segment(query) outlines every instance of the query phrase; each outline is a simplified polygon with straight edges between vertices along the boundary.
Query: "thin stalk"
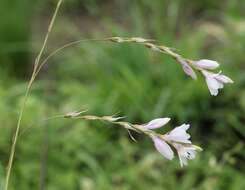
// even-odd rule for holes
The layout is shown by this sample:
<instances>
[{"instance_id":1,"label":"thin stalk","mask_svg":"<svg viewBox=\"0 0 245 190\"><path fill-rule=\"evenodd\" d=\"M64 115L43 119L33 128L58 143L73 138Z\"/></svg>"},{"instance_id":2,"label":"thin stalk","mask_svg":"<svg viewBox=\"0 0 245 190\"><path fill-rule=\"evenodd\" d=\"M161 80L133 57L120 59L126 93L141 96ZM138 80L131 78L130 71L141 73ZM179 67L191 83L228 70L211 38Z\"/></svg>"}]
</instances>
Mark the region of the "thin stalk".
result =
<instances>
[{"instance_id":1,"label":"thin stalk","mask_svg":"<svg viewBox=\"0 0 245 190\"><path fill-rule=\"evenodd\" d=\"M66 44L60 47L49 54L39 65L39 67L38 67L34 76L34 78L36 77L42 68L47 62L49 59L64 49L70 47L74 45L76 45L82 42L93 41L106 41L110 38L105 38L103 39L85 39L73 41Z\"/></svg>"},{"instance_id":2,"label":"thin stalk","mask_svg":"<svg viewBox=\"0 0 245 190\"><path fill-rule=\"evenodd\" d=\"M64 115L57 115L55 116L49 117L38 121L38 123L40 123L56 119L61 118L59 119L64 118ZM36 121L34 122L19 133L19 138L24 134L30 129L34 127L33 126L37 123Z\"/></svg>"},{"instance_id":3,"label":"thin stalk","mask_svg":"<svg viewBox=\"0 0 245 190\"><path fill-rule=\"evenodd\" d=\"M169 47L161 45L157 45L153 43L149 43L156 41L151 39L147 39L136 37L106 37L108 38L96 39L83 39L70 42L60 47L53 51L39 64L38 68L36 68L36 71L34 75L34 80L43 67L47 62L48 60L58 53L64 49L78 44L82 42L96 41L120 43L134 43L143 45L148 48L154 50L152 51L156 51L167 54L168 55L175 59L177 62L179 57L180 58L185 59L180 55L178 54L173 51ZM191 61L189 60L188 60L189 62Z\"/></svg>"},{"instance_id":4,"label":"thin stalk","mask_svg":"<svg viewBox=\"0 0 245 190\"><path fill-rule=\"evenodd\" d=\"M12 169L14 156L15 154L16 146L19 134L20 128L21 123L23 115L26 105L30 92L32 85L35 79L35 74L37 69L42 55L47 44L48 39L58 12L61 4L63 0L59 0L57 4L53 15L49 25L47 33L46 33L44 41L40 51L35 60L34 67L31 78L28 84L25 94L22 106L21 105L20 113L18 119L17 125L15 133L13 137L13 142L11 148L10 155L7 168L5 186L5 190L8 190L10 177Z\"/></svg>"}]
</instances>

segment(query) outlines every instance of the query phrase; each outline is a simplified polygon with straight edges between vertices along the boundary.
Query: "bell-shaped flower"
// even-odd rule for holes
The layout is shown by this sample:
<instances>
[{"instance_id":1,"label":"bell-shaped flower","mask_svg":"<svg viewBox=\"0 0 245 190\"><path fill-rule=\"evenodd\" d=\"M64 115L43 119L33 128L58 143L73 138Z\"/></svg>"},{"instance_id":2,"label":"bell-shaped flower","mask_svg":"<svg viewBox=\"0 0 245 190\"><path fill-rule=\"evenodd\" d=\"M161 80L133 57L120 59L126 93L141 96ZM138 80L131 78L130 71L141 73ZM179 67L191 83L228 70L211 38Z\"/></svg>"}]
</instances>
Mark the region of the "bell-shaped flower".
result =
<instances>
[{"instance_id":1,"label":"bell-shaped flower","mask_svg":"<svg viewBox=\"0 0 245 190\"><path fill-rule=\"evenodd\" d=\"M198 61L193 61L192 64L195 67L199 69L207 69L211 70L215 69L219 67L219 63L215 61L206 59L202 59Z\"/></svg>"},{"instance_id":2,"label":"bell-shaped flower","mask_svg":"<svg viewBox=\"0 0 245 190\"><path fill-rule=\"evenodd\" d=\"M200 147L190 144L183 144L173 143L173 145L177 151L181 167L182 167L188 164L187 161L189 160L193 160L196 156L197 151L201 151L202 149Z\"/></svg>"},{"instance_id":3,"label":"bell-shaped flower","mask_svg":"<svg viewBox=\"0 0 245 190\"><path fill-rule=\"evenodd\" d=\"M159 118L152 120L148 123L144 125L142 125L144 128L149 129L154 129L159 128L167 124L170 120L170 118Z\"/></svg>"},{"instance_id":4,"label":"bell-shaped flower","mask_svg":"<svg viewBox=\"0 0 245 190\"><path fill-rule=\"evenodd\" d=\"M191 141L188 139L190 139L190 135L185 131L191 126L188 124L182 124L182 125L175 128L171 131L168 133L164 135L164 139L166 139L168 141L172 142L185 143L189 143L190 145Z\"/></svg>"},{"instance_id":5,"label":"bell-shaped flower","mask_svg":"<svg viewBox=\"0 0 245 190\"><path fill-rule=\"evenodd\" d=\"M174 156L174 154L170 146L162 139L156 136L153 136L152 139L154 143L154 145L157 151L161 154L166 158L170 160L172 160Z\"/></svg>"},{"instance_id":6,"label":"bell-shaped flower","mask_svg":"<svg viewBox=\"0 0 245 190\"><path fill-rule=\"evenodd\" d=\"M207 72L209 71L203 70L202 71L202 72L205 77L208 88L211 94L211 95L216 96L218 94L218 90L223 88L224 86L224 84L229 83L233 83L232 79L230 79L230 78L226 76L221 74L221 72L217 73Z\"/></svg>"}]
</instances>

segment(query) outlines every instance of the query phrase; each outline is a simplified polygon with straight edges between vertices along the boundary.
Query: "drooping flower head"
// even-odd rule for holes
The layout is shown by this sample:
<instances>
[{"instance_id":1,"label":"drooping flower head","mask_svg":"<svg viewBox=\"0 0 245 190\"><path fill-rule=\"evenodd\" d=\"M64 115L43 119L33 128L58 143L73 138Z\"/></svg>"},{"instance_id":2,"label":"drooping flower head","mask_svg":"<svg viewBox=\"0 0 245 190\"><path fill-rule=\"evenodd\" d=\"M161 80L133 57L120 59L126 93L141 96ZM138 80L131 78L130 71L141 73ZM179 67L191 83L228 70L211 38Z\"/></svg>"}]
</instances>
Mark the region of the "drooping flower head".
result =
<instances>
[{"instance_id":1,"label":"drooping flower head","mask_svg":"<svg viewBox=\"0 0 245 190\"><path fill-rule=\"evenodd\" d=\"M215 96L218 95L218 90L223 88L224 86L224 84L229 83L233 83L233 80L226 76L222 74L220 73L222 72L217 73L213 73L205 70L202 70L202 73L205 77L206 82L209 90L211 94L211 95Z\"/></svg>"},{"instance_id":2,"label":"drooping flower head","mask_svg":"<svg viewBox=\"0 0 245 190\"><path fill-rule=\"evenodd\" d=\"M180 162L181 167L187 165L187 161L188 159L190 160L194 159L196 155L196 151L200 150L202 149L197 146L193 145L192 144L190 140L190 136L186 131L189 129L190 125L188 124L182 124L182 125L175 128L171 131L163 136L166 141L167 139L167 142L171 143L171 144L176 150L177 151Z\"/></svg>"},{"instance_id":3,"label":"drooping flower head","mask_svg":"<svg viewBox=\"0 0 245 190\"><path fill-rule=\"evenodd\" d=\"M190 136L191 135L186 132L189 128L191 126L188 124L183 124L180 126L174 128L174 129L167 133L162 135L154 132L152 129L156 129L162 127L168 123L170 119L171 118L158 118L153 120L146 124L140 126L147 130L147 132L151 138L157 151L167 159L172 160L174 156L174 152L173 152L172 148L175 148L177 152L180 162L181 167L188 164L187 163L187 159L191 160L195 158L196 152L202 149L197 146L193 145L190 140Z\"/></svg>"},{"instance_id":4,"label":"drooping flower head","mask_svg":"<svg viewBox=\"0 0 245 190\"><path fill-rule=\"evenodd\" d=\"M216 61L206 59L202 59L197 61L194 61L183 58L179 56L175 59L182 65L183 70L186 74L194 79L197 79L197 76L194 70L194 69L197 70L201 71L205 78L211 95L215 96L218 94L218 90L223 88L225 83L233 83L233 81L228 77L222 74L220 73L222 72L216 73L210 72L210 70L212 70L216 69L221 65Z\"/></svg>"}]
</instances>

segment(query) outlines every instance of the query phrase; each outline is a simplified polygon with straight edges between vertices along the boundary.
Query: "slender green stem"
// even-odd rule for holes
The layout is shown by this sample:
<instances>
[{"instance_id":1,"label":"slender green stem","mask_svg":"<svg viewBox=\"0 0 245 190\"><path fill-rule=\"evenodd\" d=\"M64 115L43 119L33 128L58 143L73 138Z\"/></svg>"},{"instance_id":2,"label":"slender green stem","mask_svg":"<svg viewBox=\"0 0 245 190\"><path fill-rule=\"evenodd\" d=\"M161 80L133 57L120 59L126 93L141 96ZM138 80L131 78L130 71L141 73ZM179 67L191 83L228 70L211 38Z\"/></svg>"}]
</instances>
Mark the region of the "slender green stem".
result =
<instances>
[{"instance_id":1,"label":"slender green stem","mask_svg":"<svg viewBox=\"0 0 245 190\"><path fill-rule=\"evenodd\" d=\"M14 135L13 142L11 147L11 151L8 164L7 169L6 179L5 186L5 190L9 189L8 188L9 180L10 176L13 163L13 161L15 150L16 145L19 132L20 128L20 124L22 119L23 113L25 108L29 93L30 89L28 88L26 91L23 102L23 104L21 108L19 116L16 130Z\"/></svg>"},{"instance_id":2,"label":"slender green stem","mask_svg":"<svg viewBox=\"0 0 245 190\"><path fill-rule=\"evenodd\" d=\"M39 53L35 61L35 67L37 64L37 67L39 63L42 55L47 43L49 36L50 33L53 27L54 22L56 18L58 12L61 4L63 0L59 0L56 7L55 11L48 27L48 30L44 40L43 44Z\"/></svg>"},{"instance_id":3,"label":"slender green stem","mask_svg":"<svg viewBox=\"0 0 245 190\"><path fill-rule=\"evenodd\" d=\"M51 120L60 118L64 118L64 115L54 115L56 116L49 117L38 121L39 124L40 123L45 122ZM34 122L30 124L32 125L30 125L21 131L20 130L19 137L19 138L24 134L30 129L34 127L34 126L37 122L37 121Z\"/></svg>"},{"instance_id":4,"label":"slender green stem","mask_svg":"<svg viewBox=\"0 0 245 190\"><path fill-rule=\"evenodd\" d=\"M103 42L109 41L119 43L137 43L143 45L145 45L145 47L150 48L154 50L159 51L163 53L165 53L169 55L175 59L177 59L177 57L181 57L181 56L174 52L169 47L156 45L152 43L149 43L149 41L155 41L153 40L149 40L141 38L140 39L145 40L145 42L137 42L136 38L137 39L138 39L140 38L131 37L132 38L114 37L106 37L108 38L96 39L83 39L70 42L58 48L50 53L39 65L36 69L35 71L33 80L34 80L48 60L61 51L67 48L78 44L82 42L97 41L105 41Z\"/></svg>"},{"instance_id":5,"label":"slender green stem","mask_svg":"<svg viewBox=\"0 0 245 190\"><path fill-rule=\"evenodd\" d=\"M55 20L61 4L63 0L59 0L57 4L53 15L50 23L48 29L47 33L46 33L44 41L40 51L35 60L34 68L32 74L31 78L28 84L28 85L24 98L23 103L21 107L20 112L18 119L17 125L15 133L13 137L13 140L11 148L9 160L7 168L5 186L5 190L8 190L10 177L13 164L14 155L15 155L16 146L19 134L20 128L21 123L24 112L30 91L33 83L35 79L35 74L39 64L40 60L48 41L49 35L53 27L54 22Z\"/></svg>"},{"instance_id":6,"label":"slender green stem","mask_svg":"<svg viewBox=\"0 0 245 190\"><path fill-rule=\"evenodd\" d=\"M36 77L42 68L47 62L49 59L64 49L70 47L74 45L76 45L82 42L93 41L107 41L108 39L109 38L106 38L102 39L85 39L73 41L66 44L60 47L49 54L39 65L39 67L38 67L34 76L34 78Z\"/></svg>"}]
</instances>

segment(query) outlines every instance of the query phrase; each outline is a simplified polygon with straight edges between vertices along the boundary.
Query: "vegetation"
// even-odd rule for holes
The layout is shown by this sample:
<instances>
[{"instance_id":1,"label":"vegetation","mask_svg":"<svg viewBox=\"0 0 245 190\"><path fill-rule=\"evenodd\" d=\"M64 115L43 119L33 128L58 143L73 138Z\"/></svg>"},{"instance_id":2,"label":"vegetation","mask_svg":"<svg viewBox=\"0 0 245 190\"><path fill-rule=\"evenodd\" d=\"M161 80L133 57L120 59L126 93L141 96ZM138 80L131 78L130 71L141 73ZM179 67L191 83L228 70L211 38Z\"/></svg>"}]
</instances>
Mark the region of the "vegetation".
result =
<instances>
[{"instance_id":1,"label":"vegetation","mask_svg":"<svg viewBox=\"0 0 245 190\"><path fill-rule=\"evenodd\" d=\"M216 97L211 97L205 83L201 80L193 81L183 73L182 68L167 56L149 51L143 47L132 44L117 44L100 42L83 42L78 45L64 50L49 60L49 64L44 68L33 87L23 118L10 184L12 190L45 189L56 190L69 189L160 189L237 190L245 190L245 153L244 149L245 131L244 127L245 117L245 72L244 68L245 50L245 1L229 0L223 2L210 0L179 0L129 1L72 0L64 2L51 35L46 54L70 41L89 38L102 38L112 36L137 36L156 39L159 43L176 48L177 52L194 59L205 58L219 61L223 69L235 82L232 86L228 86ZM0 62L0 129L1 133L0 144L0 187L3 186L12 140L20 108L33 65L33 59L39 50L56 1L50 0L34 2L30 0L16 1L1 0L0 5ZM186 168L180 168L177 157L171 163L156 152L150 140L133 133L138 142L131 141L127 131L102 122L59 119L45 119L79 109L88 109L88 113L99 115L111 115L117 113L126 117L127 121L143 123L158 117L172 117L172 123L177 125L186 122L191 124L190 132L194 141L204 149ZM166 125L162 131L169 131L170 127Z\"/></svg>"}]
</instances>

